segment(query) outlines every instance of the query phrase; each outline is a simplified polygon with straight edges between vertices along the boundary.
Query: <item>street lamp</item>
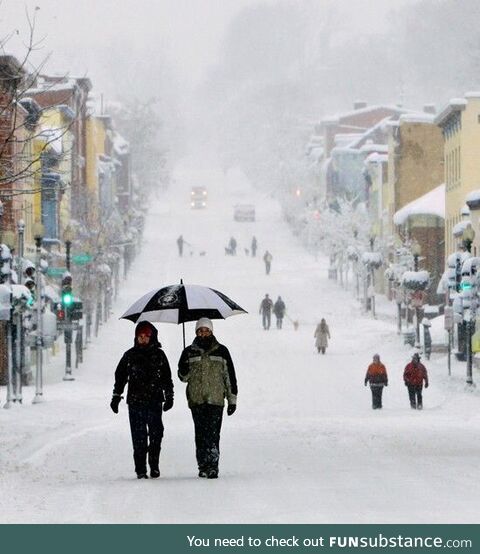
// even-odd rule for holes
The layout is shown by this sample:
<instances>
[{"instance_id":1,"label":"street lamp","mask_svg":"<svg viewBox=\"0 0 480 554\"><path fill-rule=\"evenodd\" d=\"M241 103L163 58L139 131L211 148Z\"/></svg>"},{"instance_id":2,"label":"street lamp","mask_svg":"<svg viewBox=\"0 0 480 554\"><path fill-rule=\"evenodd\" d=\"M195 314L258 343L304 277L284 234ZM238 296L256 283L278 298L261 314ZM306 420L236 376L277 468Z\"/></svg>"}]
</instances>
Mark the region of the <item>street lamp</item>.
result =
<instances>
[{"instance_id":1,"label":"street lamp","mask_svg":"<svg viewBox=\"0 0 480 554\"><path fill-rule=\"evenodd\" d=\"M414 240L411 246L411 250L413 255L414 263L414 271L417 272L418 270L418 263L419 257L421 253L421 247L417 240ZM419 313L419 309L418 305L415 305L416 330L416 344L419 345L420 343L420 330Z\"/></svg>"},{"instance_id":2,"label":"street lamp","mask_svg":"<svg viewBox=\"0 0 480 554\"><path fill-rule=\"evenodd\" d=\"M466 251L470 253L471 251L472 244L475 237L475 232L471 224L472 223L468 223L462 233L462 242L464 247Z\"/></svg>"},{"instance_id":3,"label":"street lamp","mask_svg":"<svg viewBox=\"0 0 480 554\"><path fill-rule=\"evenodd\" d=\"M16 386L16 397L18 402L22 403L22 380L24 376L25 355L24 344L25 338L23 330L23 316L20 310L17 315L16 328L16 378L15 382ZM23 265L24 247L25 223L23 219L20 219L17 223L18 244L17 251L18 284L23 284Z\"/></svg>"},{"instance_id":4,"label":"street lamp","mask_svg":"<svg viewBox=\"0 0 480 554\"><path fill-rule=\"evenodd\" d=\"M32 229L36 248L36 304L37 324L35 346L36 344L36 355L35 396L33 400L33 404L43 401L43 351L42 353L43 339L42 310L42 299L41 274L40 269L42 241L45 233L44 226L39 222L34 224Z\"/></svg>"}]
</instances>

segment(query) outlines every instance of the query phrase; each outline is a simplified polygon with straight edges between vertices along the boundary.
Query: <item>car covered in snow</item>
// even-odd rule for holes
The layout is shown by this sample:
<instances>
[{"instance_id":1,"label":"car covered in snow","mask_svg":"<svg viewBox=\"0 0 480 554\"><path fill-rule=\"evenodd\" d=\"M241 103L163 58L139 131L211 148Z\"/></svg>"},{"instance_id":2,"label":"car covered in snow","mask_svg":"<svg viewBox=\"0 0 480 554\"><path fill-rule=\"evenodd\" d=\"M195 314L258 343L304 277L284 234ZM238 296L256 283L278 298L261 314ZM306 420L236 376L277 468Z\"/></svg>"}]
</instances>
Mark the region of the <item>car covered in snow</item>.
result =
<instances>
[{"instance_id":1,"label":"car covered in snow","mask_svg":"<svg viewBox=\"0 0 480 554\"><path fill-rule=\"evenodd\" d=\"M236 204L234 207L234 220L239 222L244 221L255 221L255 206L251 204Z\"/></svg>"},{"instance_id":2,"label":"car covered in snow","mask_svg":"<svg viewBox=\"0 0 480 554\"><path fill-rule=\"evenodd\" d=\"M206 187L202 186L195 186L191 188L191 199L190 197L191 208L195 209L199 209L206 208L207 204L207 191Z\"/></svg>"}]
</instances>

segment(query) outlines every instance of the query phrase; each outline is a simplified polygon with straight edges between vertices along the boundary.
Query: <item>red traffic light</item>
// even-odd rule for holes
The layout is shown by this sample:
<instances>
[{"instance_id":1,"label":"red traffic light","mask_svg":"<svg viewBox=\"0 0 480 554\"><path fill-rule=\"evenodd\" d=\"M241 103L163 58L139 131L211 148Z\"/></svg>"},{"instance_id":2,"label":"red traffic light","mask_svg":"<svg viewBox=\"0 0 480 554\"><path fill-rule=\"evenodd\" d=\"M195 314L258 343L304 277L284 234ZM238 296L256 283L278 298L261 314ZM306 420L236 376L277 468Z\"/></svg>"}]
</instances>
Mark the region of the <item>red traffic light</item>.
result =
<instances>
[{"instance_id":1,"label":"red traffic light","mask_svg":"<svg viewBox=\"0 0 480 554\"><path fill-rule=\"evenodd\" d=\"M62 309L58 309L56 313L57 319L63 321L65 318L65 311Z\"/></svg>"}]
</instances>

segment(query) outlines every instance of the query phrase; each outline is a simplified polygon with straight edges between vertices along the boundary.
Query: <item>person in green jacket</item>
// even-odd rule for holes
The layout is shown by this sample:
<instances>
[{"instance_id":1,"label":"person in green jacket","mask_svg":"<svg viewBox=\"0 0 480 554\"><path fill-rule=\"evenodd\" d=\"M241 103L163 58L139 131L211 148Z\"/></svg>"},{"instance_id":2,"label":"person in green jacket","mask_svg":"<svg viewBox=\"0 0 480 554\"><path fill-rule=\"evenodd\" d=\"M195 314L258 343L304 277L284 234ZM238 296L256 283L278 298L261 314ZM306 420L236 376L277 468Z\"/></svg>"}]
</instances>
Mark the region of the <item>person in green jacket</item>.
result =
<instances>
[{"instance_id":1,"label":"person in green jacket","mask_svg":"<svg viewBox=\"0 0 480 554\"><path fill-rule=\"evenodd\" d=\"M213 325L210 319L202 318L197 321L195 329L196 336L192 344L183 350L178 365L178 375L181 381L187 383L186 395L193 419L195 431L196 456L199 470L199 477L212 479L218 477L219 456L219 445L225 397L228 404L226 415L230 416L236 411L237 383L233 361L227 348L218 342L213 333Z\"/></svg>"}]
</instances>

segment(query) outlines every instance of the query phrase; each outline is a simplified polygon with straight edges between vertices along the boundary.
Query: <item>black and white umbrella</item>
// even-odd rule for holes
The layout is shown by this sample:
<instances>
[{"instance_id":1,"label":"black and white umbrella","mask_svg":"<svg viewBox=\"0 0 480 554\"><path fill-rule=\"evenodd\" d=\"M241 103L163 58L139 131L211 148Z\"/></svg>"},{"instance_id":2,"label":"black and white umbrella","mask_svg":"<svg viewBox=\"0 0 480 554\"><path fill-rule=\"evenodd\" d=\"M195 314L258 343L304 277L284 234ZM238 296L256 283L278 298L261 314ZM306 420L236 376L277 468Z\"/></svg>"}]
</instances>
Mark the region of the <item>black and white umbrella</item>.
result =
<instances>
[{"instance_id":1,"label":"black and white umbrella","mask_svg":"<svg viewBox=\"0 0 480 554\"><path fill-rule=\"evenodd\" d=\"M121 317L121 319L127 319L135 323L143 321L156 322L162 322L178 324L190 321L195 321L202 317L207 317L211 319L222 319L247 312L224 294L212 288L196 285L177 284L163 287L149 292L133 303Z\"/></svg>"}]
</instances>

